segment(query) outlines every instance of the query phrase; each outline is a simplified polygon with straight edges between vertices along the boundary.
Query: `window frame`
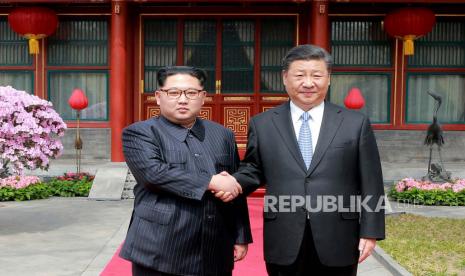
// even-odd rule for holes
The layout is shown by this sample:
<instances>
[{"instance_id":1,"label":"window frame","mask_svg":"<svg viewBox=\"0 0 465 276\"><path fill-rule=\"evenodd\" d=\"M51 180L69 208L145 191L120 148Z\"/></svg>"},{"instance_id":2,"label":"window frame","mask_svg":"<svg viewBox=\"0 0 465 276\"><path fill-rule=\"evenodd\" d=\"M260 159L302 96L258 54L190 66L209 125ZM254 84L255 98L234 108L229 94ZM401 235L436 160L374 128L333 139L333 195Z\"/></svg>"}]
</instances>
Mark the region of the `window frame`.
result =
<instances>
[{"instance_id":1,"label":"window frame","mask_svg":"<svg viewBox=\"0 0 465 276\"><path fill-rule=\"evenodd\" d=\"M145 22L151 20L167 20L176 19L177 38L176 45L177 50L176 57L176 65L184 65L184 29L183 22L189 20L216 20L218 25L227 20L251 20L255 22L255 39L253 43L254 55L254 62L252 65L253 82L253 87L252 91L248 92L241 91L237 92L225 92L221 91L221 95L228 96L248 96L257 98L271 96L287 96L285 89L281 93L277 92L261 91L261 24L262 20L271 19L276 18L268 14L258 15L230 15L218 16L214 14L208 16L192 14L190 15L174 15L166 14L161 17L159 13L141 16L141 58L141 74L143 82L143 90L142 94L146 96L154 92L153 89L149 89L148 85L145 80L146 69L156 69L156 66L145 66L144 56L146 43L145 38ZM222 53L223 47L222 32L222 28L220 25L217 29L216 59L215 70L215 75L208 77L222 81L222 67L223 57ZM295 32L293 35L293 48L299 40L299 14L280 14L279 18L286 18L293 21ZM217 91L208 91L208 95L213 96Z\"/></svg>"},{"instance_id":2,"label":"window frame","mask_svg":"<svg viewBox=\"0 0 465 276\"><path fill-rule=\"evenodd\" d=\"M37 61L35 57L27 52L26 55L28 54L30 62L26 63L10 64L12 63L3 63L5 64L0 63L0 72L12 73L14 74L23 72L31 75L31 91L26 91L34 96L36 92L35 82L36 78L35 77L35 69ZM16 34L19 39L12 41L18 43L19 43L26 47L26 49L29 49L28 42L26 39L22 38ZM0 14L0 21L8 23L7 15ZM0 43L9 43L4 41L0 41ZM13 33L15 31L11 30Z\"/></svg>"},{"instance_id":3,"label":"window frame","mask_svg":"<svg viewBox=\"0 0 465 276\"><path fill-rule=\"evenodd\" d=\"M372 74L387 75L389 80L388 83L388 104L387 109L388 117L386 122L372 122L373 128L376 129L395 129L394 120L394 110L395 106L394 97L395 90L394 92L396 78L395 71L396 61L394 58L395 48L392 41L388 38L387 44L389 45L390 63L382 65L373 65L363 64L359 65L343 64L340 65L334 64L332 70L331 74L355 74L359 75L368 74ZM329 20L331 29L334 22L341 21L351 22L356 21L377 21L382 22L383 18L376 15L370 16L355 16L351 17L347 16L330 16ZM330 46L337 45L355 45L355 41L341 42L332 40L332 30L329 32ZM374 44L380 44L380 41L376 40ZM330 98L330 91L328 91L328 101Z\"/></svg>"},{"instance_id":4,"label":"window frame","mask_svg":"<svg viewBox=\"0 0 465 276\"><path fill-rule=\"evenodd\" d=\"M48 37L45 42L43 58L44 62L44 83L45 97L50 101L50 73L59 72L65 73L68 72L91 72L106 73L107 91L105 92L107 104L107 119L79 119L85 124L81 124L81 126L88 127L108 127L110 122L111 115L109 114L111 101L110 96L110 73L111 51L110 42L111 44L111 21L109 16L98 16L90 14L85 16L81 16L77 17L71 14L59 14L59 21L106 21L107 41L106 43L107 47L107 65L64 65L48 64L49 42ZM69 126L73 127L76 125L77 119L67 118L62 118Z\"/></svg>"},{"instance_id":5,"label":"window frame","mask_svg":"<svg viewBox=\"0 0 465 276\"><path fill-rule=\"evenodd\" d=\"M409 65L409 57L404 57L404 88L402 97L405 107L401 110L402 114L402 129L418 130L426 129L431 122L424 121L412 122L408 122L408 82L409 76L422 74L423 75L465 75L465 64L462 66L429 66ZM441 126L443 130L465 130L465 122L441 122ZM451 18L446 16L436 15L437 22L463 22L465 16L460 16ZM444 43L444 40L437 44L440 45ZM420 44L423 42L416 42L416 45ZM456 41L450 44L458 44Z\"/></svg>"}]
</instances>

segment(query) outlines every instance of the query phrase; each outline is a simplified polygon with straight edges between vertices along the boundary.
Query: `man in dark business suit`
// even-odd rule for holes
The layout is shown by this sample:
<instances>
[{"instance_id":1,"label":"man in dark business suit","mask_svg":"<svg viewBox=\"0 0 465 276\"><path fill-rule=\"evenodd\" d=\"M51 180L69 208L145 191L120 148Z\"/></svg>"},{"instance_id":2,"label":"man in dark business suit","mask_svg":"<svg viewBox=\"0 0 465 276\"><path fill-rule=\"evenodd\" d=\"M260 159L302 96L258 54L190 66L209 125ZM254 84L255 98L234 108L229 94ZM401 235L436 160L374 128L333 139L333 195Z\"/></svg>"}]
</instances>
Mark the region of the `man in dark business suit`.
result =
<instances>
[{"instance_id":1,"label":"man in dark business suit","mask_svg":"<svg viewBox=\"0 0 465 276\"><path fill-rule=\"evenodd\" d=\"M384 205L384 194L380 161L375 138L368 119L364 114L346 109L325 101L330 82L332 58L324 49L311 45L301 45L290 50L283 61L283 82L291 101L251 118L249 127L248 142L245 157L238 171L232 176L224 176L223 183L233 183L237 179L246 195L264 183L266 187L264 221L264 254L268 273L273 276L318 275L356 275L358 263L368 257L378 240L385 238ZM234 199L234 195L227 192L218 192L216 196L226 201ZM362 208L342 208L354 203L356 196L360 197ZM329 208L332 200L338 203L336 210Z\"/></svg>"},{"instance_id":2,"label":"man in dark business suit","mask_svg":"<svg viewBox=\"0 0 465 276\"><path fill-rule=\"evenodd\" d=\"M204 71L193 67L177 66L162 68L157 74L159 89L154 93L161 112L160 117L132 124L123 131L123 149L126 161L137 182L134 191L135 195L134 210L130 226L120 256L132 262L133 275L231 275L234 261L240 260L245 257L248 243L252 241L247 207L245 197L240 195L242 188L238 185L223 185L211 183L218 173L225 171L232 173L236 170L239 160L233 132L216 123L197 117L204 102L205 95L204 84L207 76ZM224 191L237 197L233 202L225 203L214 197L213 192Z\"/></svg>"}]
</instances>

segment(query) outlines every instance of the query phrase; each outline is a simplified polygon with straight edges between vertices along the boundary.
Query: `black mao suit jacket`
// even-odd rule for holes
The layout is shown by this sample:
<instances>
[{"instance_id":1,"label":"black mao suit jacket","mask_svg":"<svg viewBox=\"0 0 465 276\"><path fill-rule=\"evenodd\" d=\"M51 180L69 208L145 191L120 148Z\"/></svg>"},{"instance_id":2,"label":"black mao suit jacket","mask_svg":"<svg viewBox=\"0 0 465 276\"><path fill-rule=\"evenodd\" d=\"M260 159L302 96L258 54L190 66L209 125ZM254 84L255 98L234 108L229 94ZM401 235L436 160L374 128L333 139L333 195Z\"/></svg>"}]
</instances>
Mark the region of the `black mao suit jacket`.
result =
<instances>
[{"instance_id":1,"label":"black mao suit jacket","mask_svg":"<svg viewBox=\"0 0 465 276\"><path fill-rule=\"evenodd\" d=\"M246 155L238 171L234 175L247 194L264 184L266 188L266 196L310 196L310 205L305 208L296 208L294 212L280 212L271 208L264 212L264 253L266 262L282 265L290 265L296 260L305 230L308 214L315 246L321 262L328 266L345 266L355 264L359 256L358 246L359 238L374 238L379 240L385 238L384 208L377 212L368 212L365 207L359 212L349 209L332 212L318 211L317 195L341 196L343 200L341 206L348 207L351 196L373 197L365 204L375 210L379 198L383 199L384 193L379 155L374 135L367 117L359 112L351 111L325 101L323 118L318 140L311 164L307 170L301 155L291 119L289 101L275 108L255 116L250 122Z\"/></svg>"},{"instance_id":2,"label":"black mao suit jacket","mask_svg":"<svg viewBox=\"0 0 465 276\"><path fill-rule=\"evenodd\" d=\"M134 190L135 194L134 211L126 239L119 256L138 264L162 272L179 275L229 275L233 267L233 245L251 243L251 237L248 213L245 197L239 197L231 203L223 203L206 190L213 174L225 171L232 173L236 171L239 161L233 132L214 122L198 119L190 130L169 122L165 117L159 117L133 124L123 130L123 150L126 161L137 182Z\"/></svg>"}]
</instances>

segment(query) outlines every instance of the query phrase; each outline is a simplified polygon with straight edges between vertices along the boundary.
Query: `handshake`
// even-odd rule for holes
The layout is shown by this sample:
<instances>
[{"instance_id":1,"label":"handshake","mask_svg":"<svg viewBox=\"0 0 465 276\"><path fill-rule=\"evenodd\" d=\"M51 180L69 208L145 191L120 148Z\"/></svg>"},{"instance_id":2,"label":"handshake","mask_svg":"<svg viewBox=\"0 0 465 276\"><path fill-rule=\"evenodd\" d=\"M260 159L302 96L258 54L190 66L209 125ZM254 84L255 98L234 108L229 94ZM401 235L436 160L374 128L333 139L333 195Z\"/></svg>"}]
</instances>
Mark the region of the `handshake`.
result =
<instances>
[{"instance_id":1,"label":"handshake","mask_svg":"<svg viewBox=\"0 0 465 276\"><path fill-rule=\"evenodd\" d=\"M223 172L213 176L208 187L208 191L209 190L216 195L215 196L224 202L228 202L233 200L240 194L242 193L242 188L235 178L227 172L223 171Z\"/></svg>"}]
</instances>

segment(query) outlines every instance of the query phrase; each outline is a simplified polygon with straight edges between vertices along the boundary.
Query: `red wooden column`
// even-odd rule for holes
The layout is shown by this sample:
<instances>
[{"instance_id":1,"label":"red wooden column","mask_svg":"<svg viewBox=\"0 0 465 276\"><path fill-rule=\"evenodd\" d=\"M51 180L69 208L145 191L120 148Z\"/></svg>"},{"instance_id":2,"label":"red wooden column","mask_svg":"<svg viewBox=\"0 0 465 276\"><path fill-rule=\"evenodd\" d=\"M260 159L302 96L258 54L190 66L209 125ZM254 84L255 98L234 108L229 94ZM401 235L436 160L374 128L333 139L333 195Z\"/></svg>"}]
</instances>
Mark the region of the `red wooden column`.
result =
<instances>
[{"instance_id":1,"label":"red wooden column","mask_svg":"<svg viewBox=\"0 0 465 276\"><path fill-rule=\"evenodd\" d=\"M329 19L328 12L329 0L313 0L311 5L310 20L310 43L321 47L329 51L330 50L329 43L329 31L330 33L329 24Z\"/></svg>"},{"instance_id":2,"label":"red wooden column","mask_svg":"<svg viewBox=\"0 0 465 276\"><path fill-rule=\"evenodd\" d=\"M111 31L110 72L110 115L111 137L111 162L121 162L125 160L122 151L122 142L121 138L122 130L125 126L128 107L125 103L126 102L127 76L126 72L127 64L126 56L127 54L126 31L125 27L127 22L127 6L126 1L112 1Z\"/></svg>"}]
</instances>

